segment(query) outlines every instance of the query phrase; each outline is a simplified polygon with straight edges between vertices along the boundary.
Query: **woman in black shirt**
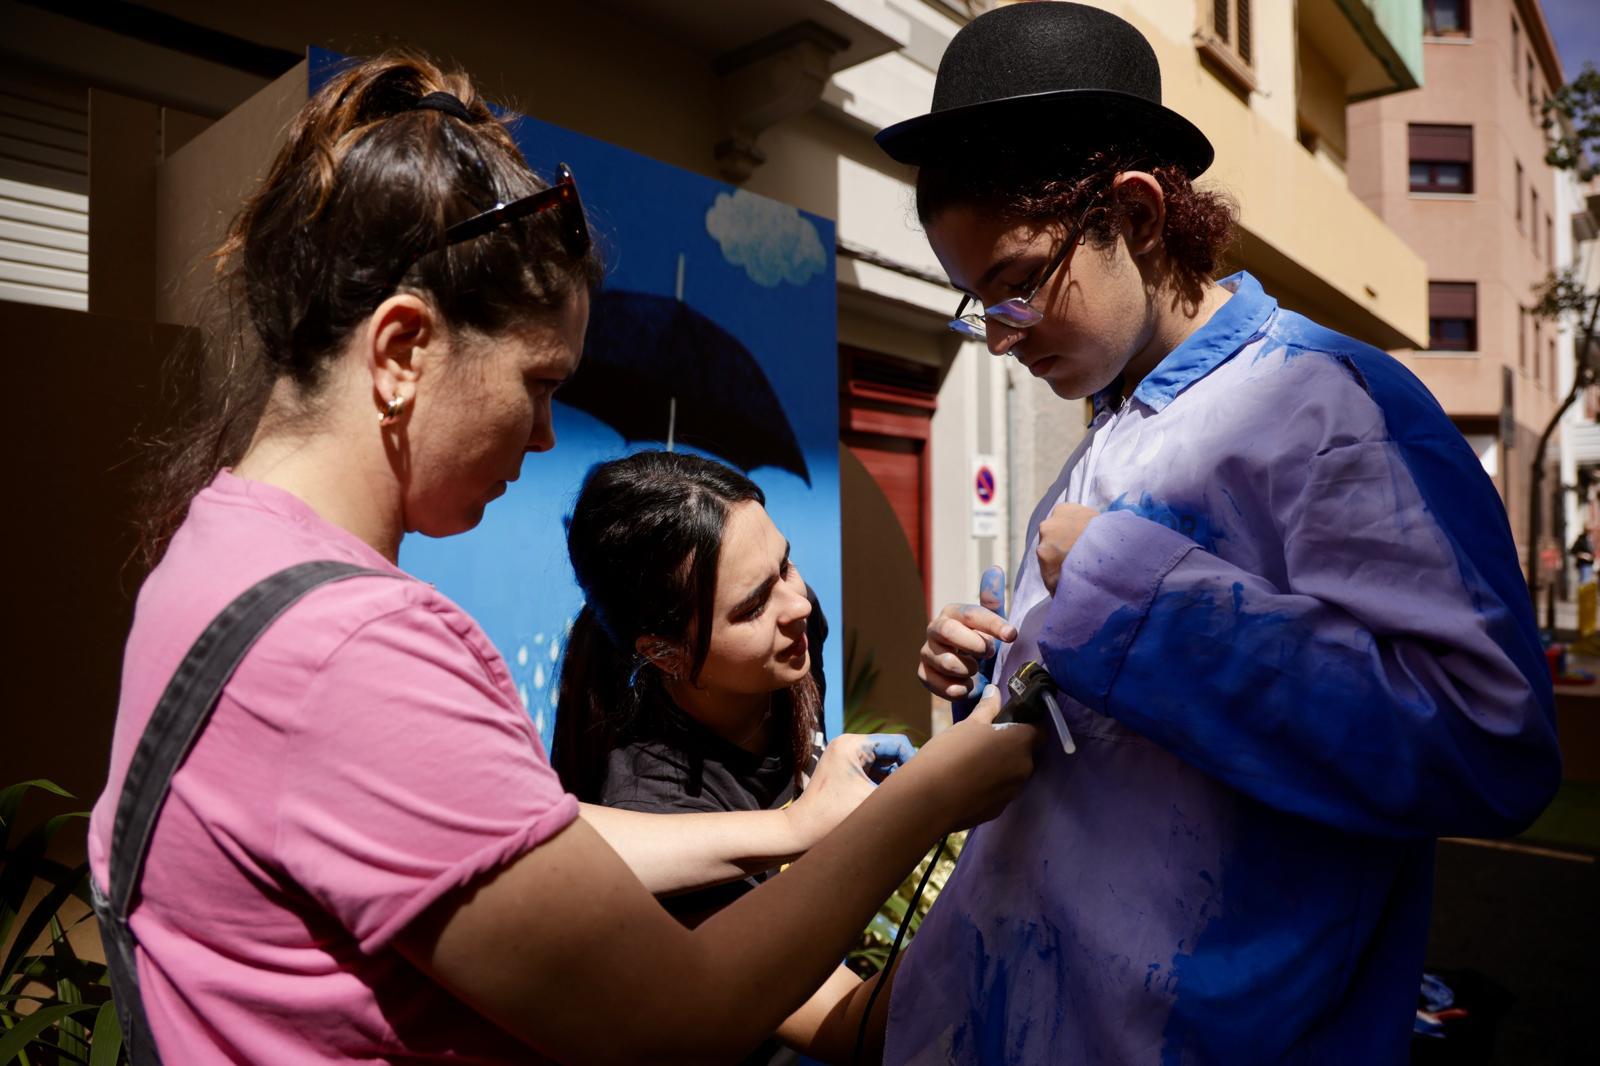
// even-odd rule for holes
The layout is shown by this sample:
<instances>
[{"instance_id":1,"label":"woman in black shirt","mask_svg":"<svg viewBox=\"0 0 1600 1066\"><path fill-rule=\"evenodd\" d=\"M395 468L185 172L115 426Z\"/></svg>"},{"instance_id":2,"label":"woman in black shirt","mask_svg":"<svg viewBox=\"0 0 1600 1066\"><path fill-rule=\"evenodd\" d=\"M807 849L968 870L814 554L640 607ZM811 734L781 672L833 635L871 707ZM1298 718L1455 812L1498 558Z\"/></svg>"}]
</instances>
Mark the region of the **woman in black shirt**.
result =
<instances>
[{"instance_id":1,"label":"woman in black shirt","mask_svg":"<svg viewBox=\"0 0 1600 1066\"><path fill-rule=\"evenodd\" d=\"M596 466L583 485L567 530L569 553L586 602L569 639L562 670L552 760L565 785L583 801L649 812L777 810L797 796L818 753L821 699L814 664L824 630L815 600L790 558L790 547L767 514L760 488L724 464L681 453L645 452ZM779 1029L778 1038L818 1058L847 1057L856 1033L846 1004L864 985L842 965L817 994ZM661 901L684 924L693 926L776 871L754 868L746 879ZM887 771L910 755L904 737L841 737L836 743L854 746L860 760ZM771 1043L746 1061L773 1061Z\"/></svg>"}]
</instances>

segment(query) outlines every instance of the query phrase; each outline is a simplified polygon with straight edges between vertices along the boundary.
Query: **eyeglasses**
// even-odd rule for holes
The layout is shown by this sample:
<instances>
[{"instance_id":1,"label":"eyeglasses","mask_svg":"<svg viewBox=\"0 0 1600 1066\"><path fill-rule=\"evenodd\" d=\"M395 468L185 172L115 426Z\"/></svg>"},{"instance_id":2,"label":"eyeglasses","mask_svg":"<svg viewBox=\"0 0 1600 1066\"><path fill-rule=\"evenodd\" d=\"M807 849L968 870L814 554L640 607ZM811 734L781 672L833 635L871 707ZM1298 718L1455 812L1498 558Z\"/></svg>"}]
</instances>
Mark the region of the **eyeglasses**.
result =
<instances>
[{"instance_id":1,"label":"eyeglasses","mask_svg":"<svg viewBox=\"0 0 1600 1066\"><path fill-rule=\"evenodd\" d=\"M1069 265L1075 248L1083 241L1085 221L1095 204L1091 201L1072 228L1067 239L1050 261L1038 281L1024 297L1013 297L984 308L982 312L965 314L965 309L974 298L970 295L964 296L948 326L949 330L980 340L987 340L987 321L991 318L1008 328L1017 329L1031 328L1043 320L1044 314L1032 306L1032 302L1058 269Z\"/></svg>"},{"instance_id":2,"label":"eyeglasses","mask_svg":"<svg viewBox=\"0 0 1600 1066\"><path fill-rule=\"evenodd\" d=\"M557 212L560 239L565 251L574 258L580 258L589 252L591 240L574 176L571 170L564 162L557 167L557 181L550 187L508 203L500 202L490 209L449 226L445 231L443 246L448 247L486 234L503 225L550 210Z\"/></svg>"}]
</instances>

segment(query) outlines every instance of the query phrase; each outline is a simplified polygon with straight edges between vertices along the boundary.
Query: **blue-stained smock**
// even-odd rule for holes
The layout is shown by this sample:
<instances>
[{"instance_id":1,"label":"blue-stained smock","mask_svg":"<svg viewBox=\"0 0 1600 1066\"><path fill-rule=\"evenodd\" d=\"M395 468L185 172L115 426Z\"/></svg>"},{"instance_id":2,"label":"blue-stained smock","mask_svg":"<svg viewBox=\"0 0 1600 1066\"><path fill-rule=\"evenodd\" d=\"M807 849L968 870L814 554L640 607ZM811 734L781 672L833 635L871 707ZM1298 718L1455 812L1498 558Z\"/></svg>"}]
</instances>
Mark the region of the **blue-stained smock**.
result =
<instances>
[{"instance_id":1,"label":"blue-stained smock","mask_svg":"<svg viewBox=\"0 0 1600 1066\"><path fill-rule=\"evenodd\" d=\"M1078 754L1068 757L1052 739L1023 795L997 820L977 829L900 970L892 997L887 1063L1321 1063L1405 1063L1428 926L1434 837L1515 833L1547 804L1561 779L1550 681L1504 508L1476 456L1422 383L1386 354L1282 309L1246 273L1222 282L1234 295L1118 406L1102 395L1090 431L1034 514L1011 615L1021 634L1000 665L1002 677L1037 656L1061 686ZM1034 552L1040 520L1063 499L1101 509L1069 553L1053 597L1043 589Z\"/></svg>"}]
</instances>

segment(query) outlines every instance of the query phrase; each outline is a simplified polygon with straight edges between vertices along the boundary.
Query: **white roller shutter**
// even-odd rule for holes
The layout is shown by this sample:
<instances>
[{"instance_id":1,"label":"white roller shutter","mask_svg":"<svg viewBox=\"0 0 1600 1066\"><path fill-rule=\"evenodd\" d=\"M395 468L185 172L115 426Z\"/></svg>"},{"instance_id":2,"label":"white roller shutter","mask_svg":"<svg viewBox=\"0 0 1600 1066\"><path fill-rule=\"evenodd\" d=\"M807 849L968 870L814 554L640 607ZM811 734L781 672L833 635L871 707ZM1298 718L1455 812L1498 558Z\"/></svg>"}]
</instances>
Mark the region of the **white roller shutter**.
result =
<instances>
[{"instance_id":1,"label":"white roller shutter","mask_svg":"<svg viewBox=\"0 0 1600 1066\"><path fill-rule=\"evenodd\" d=\"M48 77L14 69L0 74L0 299L81 310L88 307L87 90Z\"/></svg>"}]
</instances>

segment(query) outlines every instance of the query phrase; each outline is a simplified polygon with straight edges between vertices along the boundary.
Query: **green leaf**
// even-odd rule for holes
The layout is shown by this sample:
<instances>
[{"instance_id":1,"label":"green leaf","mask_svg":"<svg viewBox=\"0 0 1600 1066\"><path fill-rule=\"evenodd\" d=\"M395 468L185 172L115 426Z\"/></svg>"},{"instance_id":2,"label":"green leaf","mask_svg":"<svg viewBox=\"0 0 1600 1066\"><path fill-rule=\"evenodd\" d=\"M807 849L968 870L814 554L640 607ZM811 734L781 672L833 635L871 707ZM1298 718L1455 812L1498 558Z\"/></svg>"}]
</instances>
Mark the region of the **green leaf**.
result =
<instances>
[{"instance_id":1,"label":"green leaf","mask_svg":"<svg viewBox=\"0 0 1600 1066\"><path fill-rule=\"evenodd\" d=\"M15 993L8 993L0 996L0 1004L27 1001L42 1003L51 1002L44 997L35 994Z\"/></svg>"},{"instance_id":2,"label":"green leaf","mask_svg":"<svg viewBox=\"0 0 1600 1066\"><path fill-rule=\"evenodd\" d=\"M58 1066L69 1063L77 1064L77 1066L88 1066L88 1060L82 1055L68 1051L63 1048L55 1051L58 1059Z\"/></svg>"},{"instance_id":3,"label":"green leaf","mask_svg":"<svg viewBox=\"0 0 1600 1066\"><path fill-rule=\"evenodd\" d=\"M62 1051L82 1060L88 1053L88 1032L81 1023L71 1018L63 1018L58 1026L59 1033L58 1046ZM85 1001L78 983L69 977L64 977L58 980L55 987L58 1001L64 1004L83 1004ZM58 954L63 954L74 962L76 958L65 938L65 934L58 921L52 920L51 929Z\"/></svg>"},{"instance_id":4,"label":"green leaf","mask_svg":"<svg viewBox=\"0 0 1600 1066\"><path fill-rule=\"evenodd\" d=\"M34 881L42 870L60 867L45 858L45 853L53 837L68 821L88 816L83 812L74 812L51 818L25 835L15 848L4 855L4 865L0 867L0 944L6 940Z\"/></svg>"},{"instance_id":5,"label":"green leaf","mask_svg":"<svg viewBox=\"0 0 1600 1066\"><path fill-rule=\"evenodd\" d=\"M0 966L0 981L8 979L23 956L29 951L65 901L73 895L73 886L69 884L57 884L45 896L21 922L10 950ZM79 877L88 877L88 864L84 863L76 867Z\"/></svg>"},{"instance_id":6,"label":"green leaf","mask_svg":"<svg viewBox=\"0 0 1600 1066\"><path fill-rule=\"evenodd\" d=\"M0 1063L9 1063L23 1054L38 1036L61 1020L78 1013L86 1013L97 1008L84 1004L59 1004L43 1007L29 1015L0 1038Z\"/></svg>"},{"instance_id":7,"label":"green leaf","mask_svg":"<svg viewBox=\"0 0 1600 1066\"><path fill-rule=\"evenodd\" d=\"M46 779L35 779L15 784L0 791L0 839L3 839L5 833L13 823L22 798L30 789L40 789L64 798L77 798L61 787Z\"/></svg>"},{"instance_id":8,"label":"green leaf","mask_svg":"<svg viewBox=\"0 0 1600 1066\"><path fill-rule=\"evenodd\" d=\"M118 1066L123 1042L123 1037L114 1003L109 1001L100 1007L93 1024L93 1034L89 1066Z\"/></svg>"},{"instance_id":9,"label":"green leaf","mask_svg":"<svg viewBox=\"0 0 1600 1066\"><path fill-rule=\"evenodd\" d=\"M22 991L23 986L32 983L51 985L64 977L76 980L80 985L109 988L106 964L81 960L73 961L60 959L53 951L24 957L13 972L5 976L5 985L10 992Z\"/></svg>"}]
</instances>

